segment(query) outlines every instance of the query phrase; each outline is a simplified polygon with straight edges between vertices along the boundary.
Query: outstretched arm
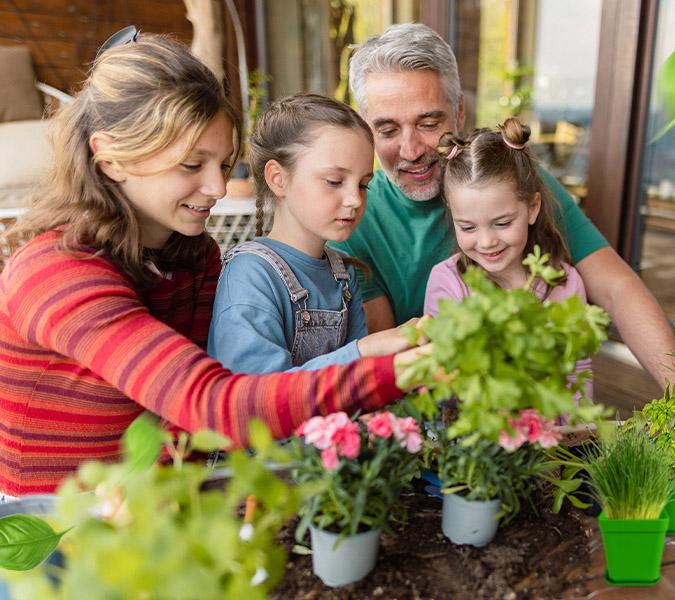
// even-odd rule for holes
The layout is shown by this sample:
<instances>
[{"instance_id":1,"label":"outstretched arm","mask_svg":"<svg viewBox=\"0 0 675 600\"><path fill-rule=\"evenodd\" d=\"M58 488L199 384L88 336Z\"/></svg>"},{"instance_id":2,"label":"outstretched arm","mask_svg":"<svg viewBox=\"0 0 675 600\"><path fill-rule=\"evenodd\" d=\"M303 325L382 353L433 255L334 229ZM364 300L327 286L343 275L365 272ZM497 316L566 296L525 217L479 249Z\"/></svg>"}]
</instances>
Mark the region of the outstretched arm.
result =
<instances>
[{"instance_id":1,"label":"outstretched arm","mask_svg":"<svg viewBox=\"0 0 675 600\"><path fill-rule=\"evenodd\" d=\"M672 327L653 296L637 275L619 256L612 248L606 247L594 252L579 262L576 267L583 279L589 300L601 306L610 314L624 341L644 367L663 388L666 378L675 379L675 375L669 367L670 363L667 355L675 350L675 335Z\"/></svg>"}]
</instances>

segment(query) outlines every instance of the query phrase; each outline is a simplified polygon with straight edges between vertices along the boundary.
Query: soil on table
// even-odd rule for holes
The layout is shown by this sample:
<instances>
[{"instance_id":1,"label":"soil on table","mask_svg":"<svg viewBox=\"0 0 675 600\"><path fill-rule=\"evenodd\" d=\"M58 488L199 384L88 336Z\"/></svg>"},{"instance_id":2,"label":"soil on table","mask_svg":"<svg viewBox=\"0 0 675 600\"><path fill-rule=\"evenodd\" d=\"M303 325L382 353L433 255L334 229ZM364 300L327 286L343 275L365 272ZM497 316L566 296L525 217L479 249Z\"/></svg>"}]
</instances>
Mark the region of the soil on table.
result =
<instances>
[{"instance_id":1,"label":"soil on table","mask_svg":"<svg viewBox=\"0 0 675 600\"><path fill-rule=\"evenodd\" d=\"M577 510L565 508L557 516L550 511L550 498L537 498L534 509L526 503L517 517L507 525L500 527L495 539L483 548L454 545L441 532L441 500L419 490L402 497L409 510L408 524L397 537L382 534L379 557L375 569L362 581L339 588L328 588L312 573L311 556L302 556L291 552L294 543L294 521L282 531L282 540L289 556L284 580L269 596L276 600L342 600L346 599L427 600L481 600L550 599L582 597L586 594L584 576L589 562L588 542L584 524L585 515Z\"/></svg>"}]
</instances>

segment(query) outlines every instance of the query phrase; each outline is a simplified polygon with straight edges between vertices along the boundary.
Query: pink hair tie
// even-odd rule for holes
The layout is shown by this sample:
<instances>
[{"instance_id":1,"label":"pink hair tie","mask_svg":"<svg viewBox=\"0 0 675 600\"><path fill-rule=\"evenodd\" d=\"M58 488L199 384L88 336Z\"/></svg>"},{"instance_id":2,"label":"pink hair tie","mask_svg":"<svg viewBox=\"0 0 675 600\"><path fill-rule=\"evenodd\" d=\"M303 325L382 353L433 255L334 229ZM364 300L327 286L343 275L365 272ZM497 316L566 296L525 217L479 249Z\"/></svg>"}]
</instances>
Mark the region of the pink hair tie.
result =
<instances>
[{"instance_id":1,"label":"pink hair tie","mask_svg":"<svg viewBox=\"0 0 675 600\"><path fill-rule=\"evenodd\" d=\"M502 131L502 138L504 143L509 147L516 150L521 150L525 148L526 144L527 143L517 144L510 143L504 136Z\"/></svg>"},{"instance_id":2,"label":"pink hair tie","mask_svg":"<svg viewBox=\"0 0 675 600\"><path fill-rule=\"evenodd\" d=\"M450 151L447 157L447 160L452 160L460 151L460 150L459 146L455 145L454 145L452 149Z\"/></svg>"}]
</instances>

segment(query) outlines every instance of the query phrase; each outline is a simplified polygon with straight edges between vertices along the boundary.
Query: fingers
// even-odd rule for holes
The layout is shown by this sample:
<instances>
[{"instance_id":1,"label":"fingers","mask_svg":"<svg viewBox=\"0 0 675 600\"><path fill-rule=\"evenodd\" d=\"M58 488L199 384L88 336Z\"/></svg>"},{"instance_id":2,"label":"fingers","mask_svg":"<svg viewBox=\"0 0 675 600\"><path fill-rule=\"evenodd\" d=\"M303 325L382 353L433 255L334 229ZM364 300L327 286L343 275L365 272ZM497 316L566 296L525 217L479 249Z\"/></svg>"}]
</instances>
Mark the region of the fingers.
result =
<instances>
[{"instance_id":1,"label":"fingers","mask_svg":"<svg viewBox=\"0 0 675 600\"><path fill-rule=\"evenodd\" d=\"M420 318L416 318L415 321L416 321L415 325L416 329L422 333L418 341L418 345L422 346L423 345L429 343L429 339L424 335L424 325L433 318L429 315L424 315Z\"/></svg>"},{"instance_id":2,"label":"fingers","mask_svg":"<svg viewBox=\"0 0 675 600\"><path fill-rule=\"evenodd\" d=\"M397 377L412 363L420 357L431 354L433 350L433 346L430 342L421 346L417 346L411 349L395 354L394 359L394 367Z\"/></svg>"}]
</instances>

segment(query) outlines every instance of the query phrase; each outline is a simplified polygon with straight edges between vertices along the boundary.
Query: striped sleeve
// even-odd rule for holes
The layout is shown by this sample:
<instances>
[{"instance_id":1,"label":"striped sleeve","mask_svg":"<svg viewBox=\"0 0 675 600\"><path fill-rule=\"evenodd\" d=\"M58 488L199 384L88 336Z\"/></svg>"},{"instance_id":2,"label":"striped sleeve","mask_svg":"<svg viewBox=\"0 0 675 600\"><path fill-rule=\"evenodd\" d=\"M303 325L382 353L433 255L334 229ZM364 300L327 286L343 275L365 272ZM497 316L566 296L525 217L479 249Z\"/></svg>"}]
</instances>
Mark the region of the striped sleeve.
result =
<instances>
[{"instance_id":1,"label":"striped sleeve","mask_svg":"<svg viewBox=\"0 0 675 600\"><path fill-rule=\"evenodd\" d=\"M345 366L333 366L320 371L253 376L233 375L189 339L151 314L127 279L104 258L60 251L52 238L42 236L21 249L13 259L10 272L4 274L7 315L17 334L32 345L49 350L70 358L99 377L102 385L115 388L145 408L188 431L207 427L229 435L237 445L246 445L248 422L251 417L259 417L267 423L275 437L287 437L300 422L314 414L325 414L337 410L375 410L401 396L395 384L392 356L363 359Z\"/></svg>"}]
</instances>

